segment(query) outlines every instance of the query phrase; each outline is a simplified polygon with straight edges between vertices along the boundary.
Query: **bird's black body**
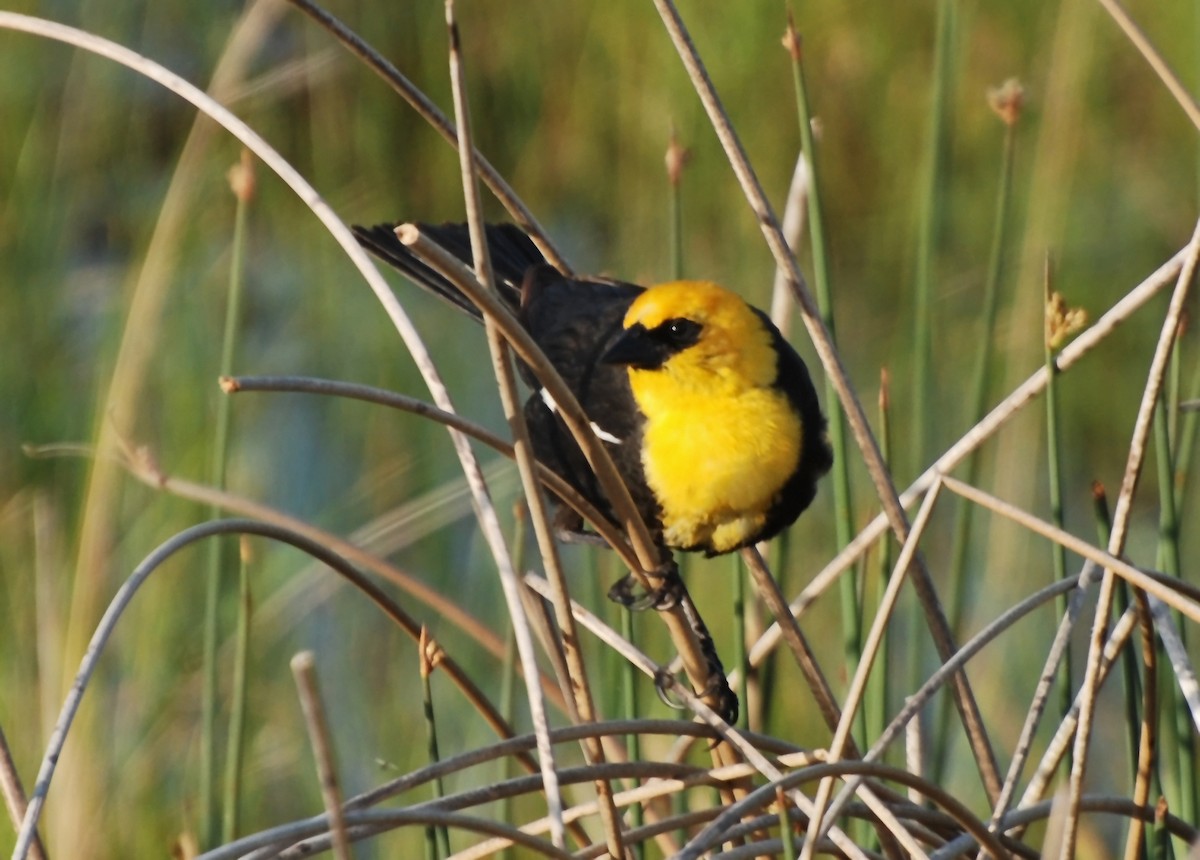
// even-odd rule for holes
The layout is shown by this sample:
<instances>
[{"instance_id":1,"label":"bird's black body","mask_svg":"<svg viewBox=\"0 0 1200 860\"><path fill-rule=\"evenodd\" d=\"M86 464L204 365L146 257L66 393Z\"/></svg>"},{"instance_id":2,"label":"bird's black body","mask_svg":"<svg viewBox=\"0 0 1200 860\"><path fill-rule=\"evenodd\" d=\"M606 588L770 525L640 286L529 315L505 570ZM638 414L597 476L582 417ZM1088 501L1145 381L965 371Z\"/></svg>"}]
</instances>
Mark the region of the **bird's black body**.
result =
<instances>
[{"instance_id":1,"label":"bird's black body","mask_svg":"<svg viewBox=\"0 0 1200 860\"><path fill-rule=\"evenodd\" d=\"M643 516L653 529L658 519L657 507L645 484L637 444L642 419L633 408L627 372L623 367L599 361L611 342L620 335L625 311L643 288L635 285L594 279L567 278L550 266L529 238L514 225L487 225L488 246L498 290L573 392L587 415L608 434L622 440L621 444L606 443ZM536 456L612 519L612 509L591 468L562 418L540 394L540 383L525 363L518 363L521 376L535 391L523 408ZM354 227L356 237L369 250L472 317L481 320L481 313L444 278L415 257L396 237L392 226L382 225L371 228ZM467 228L463 224L419 225L420 232L469 265L474 265ZM579 519L566 520L574 527Z\"/></svg>"},{"instance_id":2,"label":"bird's black body","mask_svg":"<svg viewBox=\"0 0 1200 860\"><path fill-rule=\"evenodd\" d=\"M607 354L626 333L625 318L635 300L645 292L641 286L601 279L566 277L548 264L529 238L513 225L488 225L487 240L498 289L575 395L614 459L648 525L662 538L662 506L647 482L643 462L642 435L647 422L631 390L629 366L636 361L615 363ZM738 546L768 539L793 522L814 498L817 479L829 469L831 458L817 396L803 362L766 316L756 310L778 356L776 387L785 393L803 428L799 463L774 498L761 527ZM524 410L536 456L584 495L601 512L612 518L612 509L585 458L555 408L541 395L540 384L527 367L521 366L522 377L535 390ZM367 249L478 320L481 313L444 278L417 259L396 237L390 225L354 228L357 238ZM464 224L421 225L419 231L469 265L473 262L468 231ZM650 355L661 351L664 360L681 345L649 332ZM737 547L699 545L672 547L721 553ZM659 359L651 357L642 359L644 368Z\"/></svg>"}]
</instances>

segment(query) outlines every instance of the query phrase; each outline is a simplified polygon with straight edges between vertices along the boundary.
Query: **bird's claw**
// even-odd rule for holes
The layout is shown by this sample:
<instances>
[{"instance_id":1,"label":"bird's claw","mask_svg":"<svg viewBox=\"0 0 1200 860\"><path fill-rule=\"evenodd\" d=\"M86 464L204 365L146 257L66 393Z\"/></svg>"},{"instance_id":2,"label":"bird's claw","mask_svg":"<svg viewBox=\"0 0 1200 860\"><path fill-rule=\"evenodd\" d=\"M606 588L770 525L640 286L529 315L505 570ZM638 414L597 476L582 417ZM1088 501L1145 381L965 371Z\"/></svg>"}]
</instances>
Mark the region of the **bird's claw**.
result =
<instances>
[{"instance_id":1,"label":"bird's claw","mask_svg":"<svg viewBox=\"0 0 1200 860\"><path fill-rule=\"evenodd\" d=\"M661 702L668 707L675 710L683 710L687 708L684 704L673 699L667 691L677 682L667 669L663 668L659 668L655 671L654 678L654 684L655 690Z\"/></svg>"},{"instance_id":2,"label":"bird's claw","mask_svg":"<svg viewBox=\"0 0 1200 860\"><path fill-rule=\"evenodd\" d=\"M712 709L726 723L732 726L737 722L739 711L739 701L737 695L730 688L723 672L719 671L710 674L707 686L698 694L701 699L711 702ZM669 691L678 681L665 669L660 668L655 672L654 679L655 692L664 705L675 710L684 710L686 706L672 697ZM719 742L718 738L714 744Z\"/></svg>"},{"instance_id":3,"label":"bird's claw","mask_svg":"<svg viewBox=\"0 0 1200 860\"><path fill-rule=\"evenodd\" d=\"M633 611L652 609L663 611L671 610L681 603L685 590L676 563L671 559L652 571L647 571L646 576L654 584L649 588L643 588L633 574L627 575L616 582L608 592L609 599Z\"/></svg>"},{"instance_id":4,"label":"bird's claw","mask_svg":"<svg viewBox=\"0 0 1200 860\"><path fill-rule=\"evenodd\" d=\"M631 610L655 609L665 611L681 607L689 626L696 637L705 661L708 679L705 688L699 694L725 722L731 725L737 722L739 710L738 698L728 684L723 667L710 634L687 593L677 566L673 560L669 559L656 569L646 573L654 585L647 589L630 573L614 584L608 593L609 599ZM682 709L682 705L669 696L668 691L676 682L670 674L660 669L655 676L655 688L659 697L669 708Z\"/></svg>"}]
</instances>

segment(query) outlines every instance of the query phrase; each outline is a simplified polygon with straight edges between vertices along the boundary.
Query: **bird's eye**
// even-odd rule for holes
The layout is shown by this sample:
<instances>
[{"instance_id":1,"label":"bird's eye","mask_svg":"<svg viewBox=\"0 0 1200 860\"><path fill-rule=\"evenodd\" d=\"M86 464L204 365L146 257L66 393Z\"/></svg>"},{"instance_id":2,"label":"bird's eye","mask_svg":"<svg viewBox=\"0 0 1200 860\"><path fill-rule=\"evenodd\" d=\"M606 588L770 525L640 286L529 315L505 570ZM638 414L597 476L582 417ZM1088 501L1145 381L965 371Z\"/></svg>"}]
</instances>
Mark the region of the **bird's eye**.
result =
<instances>
[{"instance_id":1,"label":"bird's eye","mask_svg":"<svg viewBox=\"0 0 1200 860\"><path fill-rule=\"evenodd\" d=\"M673 318L665 321L654 329L654 333L663 341L675 349L682 349L692 345L698 341L702 327L699 323L685 318Z\"/></svg>"}]
</instances>

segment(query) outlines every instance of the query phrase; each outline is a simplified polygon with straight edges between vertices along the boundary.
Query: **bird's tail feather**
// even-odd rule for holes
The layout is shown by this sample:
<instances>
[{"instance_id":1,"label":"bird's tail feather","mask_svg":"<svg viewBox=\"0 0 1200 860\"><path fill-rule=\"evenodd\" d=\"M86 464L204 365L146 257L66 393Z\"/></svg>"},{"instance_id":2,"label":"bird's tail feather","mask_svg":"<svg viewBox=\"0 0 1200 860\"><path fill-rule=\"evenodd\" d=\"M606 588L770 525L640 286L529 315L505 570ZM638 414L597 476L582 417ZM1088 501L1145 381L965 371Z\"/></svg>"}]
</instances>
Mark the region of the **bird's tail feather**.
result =
<instances>
[{"instance_id":1,"label":"bird's tail feather","mask_svg":"<svg viewBox=\"0 0 1200 860\"><path fill-rule=\"evenodd\" d=\"M425 288L477 319L482 318L478 309L455 287L437 272L418 259L395 235L393 225L382 224L371 227L354 226L353 231L360 244ZM498 289L502 297L514 308L519 307L521 286L525 274L531 267L546 264L545 258L525 233L512 224L486 225L486 238ZM473 266L473 257L467 225L458 222L438 225L416 224L421 233L443 247L466 265Z\"/></svg>"}]
</instances>

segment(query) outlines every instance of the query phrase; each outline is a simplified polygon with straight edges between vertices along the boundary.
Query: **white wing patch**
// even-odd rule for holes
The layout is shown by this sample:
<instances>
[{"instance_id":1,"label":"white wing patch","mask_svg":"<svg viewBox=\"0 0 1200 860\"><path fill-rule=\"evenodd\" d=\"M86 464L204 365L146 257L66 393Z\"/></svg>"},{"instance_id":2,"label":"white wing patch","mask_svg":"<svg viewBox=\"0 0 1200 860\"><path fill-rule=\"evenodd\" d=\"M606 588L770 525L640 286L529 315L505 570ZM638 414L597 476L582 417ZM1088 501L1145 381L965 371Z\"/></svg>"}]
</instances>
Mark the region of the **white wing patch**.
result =
<instances>
[{"instance_id":1,"label":"white wing patch","mask_svg":"<svg viewBox=\"0 0 1200 860\"><path fill-rule=\"evenodd\" d=\"M591 420L590 425L597 438L612 444L622 444L622 440L602 428L595 422ZM559 410L558 405L548 390L544 387L539 390L539 396L551 413L557 413Z\"/></svg>"},{"instance_id":2,"label":"white wing patch","mask_svg":"<svg viewBox=\"0 0 1200 860\"><path fill-rule=\"evenodd\" d=\"M599 425L594 422L590 422L590 426L597 437L602 440L614 444L622 444L622 440L610 433L602 429Z\"/></svg>"}]
</instances>

